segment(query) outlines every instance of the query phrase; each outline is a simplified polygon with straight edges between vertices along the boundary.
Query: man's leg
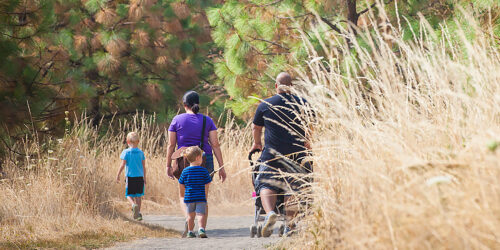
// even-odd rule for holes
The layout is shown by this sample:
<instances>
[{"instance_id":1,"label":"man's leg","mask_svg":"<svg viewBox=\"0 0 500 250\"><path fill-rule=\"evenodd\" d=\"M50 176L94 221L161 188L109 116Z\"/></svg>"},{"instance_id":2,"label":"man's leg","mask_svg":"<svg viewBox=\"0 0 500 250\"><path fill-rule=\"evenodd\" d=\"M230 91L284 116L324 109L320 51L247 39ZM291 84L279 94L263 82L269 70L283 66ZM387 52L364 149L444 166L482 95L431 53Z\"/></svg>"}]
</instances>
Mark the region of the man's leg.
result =
<instances>
[{"instance_id":1,"label":"man's leg","mask_svg":"<svg viewBox=\"0 0 500 250\"><path fill-rule=\"evenodd\" d=\"M266 212L266 217L261 233L263 237L269 237L272 233L274 224L276 223L277 217L276 213L274 211L275 205L276 207L277 193L273 190L265 188L264 188L260 190L260 195L261 203L263 207Z\"/></svg>"},{"instance_id":2,"label":"man's leg","mask_svg":"<svg viewBox=\"0 0 500 250\"><path fill-rule=\"evenodd\" d=\"M290 222L297 216L298 212L298 208L296 202L296 198L293 196L285 196L284 198L285 210L287 227L289 227L289 229L294 229L294 224Z\"/></svg>"},{"instance_id":3,"label":"man's leg","mask_svg":"<svg viewBox=\"0 0 500 250\"><path fill-rule=\"evenodd\" d=\"M273 212L276 205L277 195L277 194L274 190L268 189L261 189L260 192L260 197L262 205L267 214L269 214L272 210Z\"/></svg>"}]
</instances>

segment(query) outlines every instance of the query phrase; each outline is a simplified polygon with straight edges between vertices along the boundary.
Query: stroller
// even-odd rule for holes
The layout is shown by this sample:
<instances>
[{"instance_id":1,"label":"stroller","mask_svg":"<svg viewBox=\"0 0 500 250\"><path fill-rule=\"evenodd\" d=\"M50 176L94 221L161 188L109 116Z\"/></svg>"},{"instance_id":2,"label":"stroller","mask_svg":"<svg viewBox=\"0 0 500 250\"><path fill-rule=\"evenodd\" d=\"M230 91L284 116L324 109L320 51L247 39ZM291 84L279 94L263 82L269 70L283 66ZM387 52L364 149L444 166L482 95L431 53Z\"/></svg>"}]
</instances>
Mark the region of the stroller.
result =
<instances>
[{"instance_id":1,"label":"stroller","mask_svg":"<svg viewBox=\"0 0 500 250\"><path fill-rule=\"evenodd\" d=\"M262 237L261 231L262 233L263 222L265 218L266 213L262 205L261 201L260 196L255 195L256 194L254 191L255 206L254 224L250 225L250 238L258 237ZM286 221L284 199L284 195L278 195L277 197L276 206L274 210L278 217L277 221L281 221L282 223L278 230L278 234L281 238L284 232ZM252 156L256 153L260 152L260 150L254 150L249 153L248 159L249 159L252 170L252 184L254 185L259 169L259 165L252 160Z\"/></svg>"}]
</instances>

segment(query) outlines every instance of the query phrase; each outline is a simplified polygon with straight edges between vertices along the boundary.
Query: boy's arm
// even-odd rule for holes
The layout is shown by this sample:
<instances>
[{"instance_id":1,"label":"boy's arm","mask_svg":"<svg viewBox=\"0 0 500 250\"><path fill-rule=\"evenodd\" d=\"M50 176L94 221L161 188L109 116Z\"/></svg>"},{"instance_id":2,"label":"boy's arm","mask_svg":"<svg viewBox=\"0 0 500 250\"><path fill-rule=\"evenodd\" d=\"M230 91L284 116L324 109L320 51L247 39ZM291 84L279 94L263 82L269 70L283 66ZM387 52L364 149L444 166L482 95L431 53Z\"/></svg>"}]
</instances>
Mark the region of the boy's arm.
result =
<instances>
[{"instance_id":1,"label":"boy's arm","mask_svg":"<svg viewBox=\"0 0 500 250\"><path fill-rule=\"evenodd\" d=\"M144 184L146 184L146 160L142 160L143 170L143 176Z\"/></svg>"},{"instance_id":2,"label":"boy's arm","mask_svg":"<svg viewBox=\"0 0 500 250\"><path fill-rule=\"evenodd\" d=\"M122 162L118 171L116 178L116 182L119 183L120 179L121 172L122 172L126 164L126 160L122 160Z\"/></svg>"}]
</instances>

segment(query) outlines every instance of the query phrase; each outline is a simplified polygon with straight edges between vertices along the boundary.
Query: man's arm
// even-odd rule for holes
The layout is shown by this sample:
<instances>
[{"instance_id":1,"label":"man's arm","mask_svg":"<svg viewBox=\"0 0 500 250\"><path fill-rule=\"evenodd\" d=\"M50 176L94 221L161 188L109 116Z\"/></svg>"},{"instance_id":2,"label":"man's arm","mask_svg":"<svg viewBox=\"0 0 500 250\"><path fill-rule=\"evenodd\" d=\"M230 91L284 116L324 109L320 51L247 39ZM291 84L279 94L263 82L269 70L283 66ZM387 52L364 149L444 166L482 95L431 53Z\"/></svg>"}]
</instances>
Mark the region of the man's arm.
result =
<instances>
[{"instance_id":1,"label":"man's arm","mask_svg":"<svg viewBox=\"0 0 500 250\"><path fill-rule=\"evenodd\" d=\"M261 141L263 126L255 125L257 124L252 124L253 135L254 143L252 148L251 151L253 151L257 149L262 151L263 146L262 145L262 139Z\"/></svg>"}]
</instances>

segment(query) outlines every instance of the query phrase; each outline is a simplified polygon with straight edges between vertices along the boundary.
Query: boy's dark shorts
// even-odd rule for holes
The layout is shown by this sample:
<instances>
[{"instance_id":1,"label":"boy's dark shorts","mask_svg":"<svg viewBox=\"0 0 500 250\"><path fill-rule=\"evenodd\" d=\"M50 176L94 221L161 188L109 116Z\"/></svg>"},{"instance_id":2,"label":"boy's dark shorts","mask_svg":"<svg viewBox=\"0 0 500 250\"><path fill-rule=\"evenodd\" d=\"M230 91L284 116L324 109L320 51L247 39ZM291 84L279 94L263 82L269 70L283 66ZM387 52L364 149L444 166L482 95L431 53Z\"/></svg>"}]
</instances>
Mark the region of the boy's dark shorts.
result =
<instances>
[{"instance_id":1,"label":"boy's dark shorts","mask_svg":"<svg viewBox=\"0 0 500 250\"><path fill-rule=\"evenodd\" d=\"M126 177L126 196L129 197L140 197L144 196L144 189L145 187L144 182L144 178L142 177Z\"/></svg>"}]
</instances>

